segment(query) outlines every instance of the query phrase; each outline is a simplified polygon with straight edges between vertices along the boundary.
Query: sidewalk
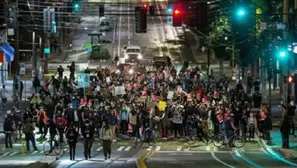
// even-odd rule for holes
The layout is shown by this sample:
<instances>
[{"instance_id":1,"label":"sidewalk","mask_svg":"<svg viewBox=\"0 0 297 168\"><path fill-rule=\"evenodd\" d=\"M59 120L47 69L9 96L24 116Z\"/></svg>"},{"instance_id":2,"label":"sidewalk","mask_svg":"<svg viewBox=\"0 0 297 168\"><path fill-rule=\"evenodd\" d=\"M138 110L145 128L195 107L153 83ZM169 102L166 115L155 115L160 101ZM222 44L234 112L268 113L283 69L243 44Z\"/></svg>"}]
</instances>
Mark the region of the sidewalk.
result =
<instances>
[{"instance_id":1,"label":"sidewalk","mask_svg":"<svg viewBox=\"0 0 297 168\"><path fill-rule=\"evenodd\" d=\"M297 166L297 137L290 135L289 139L290 141L290 149L283 149L282 146L282 141L281 134L279 130L280 129L273 129L271 132L271 137L272 139L271 144L267 145L265 140L260 140L260 143L263 148L265 151L267 153L276 159L277 159L283 162L287 163L291 165Z\"/></svg>"}]
</instances>

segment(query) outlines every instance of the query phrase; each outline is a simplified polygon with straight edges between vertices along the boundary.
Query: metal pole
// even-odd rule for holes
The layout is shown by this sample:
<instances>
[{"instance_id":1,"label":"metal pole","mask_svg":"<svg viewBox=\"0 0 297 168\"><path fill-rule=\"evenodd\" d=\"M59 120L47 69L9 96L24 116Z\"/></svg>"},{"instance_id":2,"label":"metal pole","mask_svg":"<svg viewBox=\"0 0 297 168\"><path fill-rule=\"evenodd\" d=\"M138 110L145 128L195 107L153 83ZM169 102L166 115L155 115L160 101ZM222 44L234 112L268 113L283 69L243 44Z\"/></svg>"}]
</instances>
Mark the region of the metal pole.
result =
<instances>
[{"instance_id":1,"label":"metal pole","mask_svg":"<svg viewBox=\"0 0 297 168\"><path fill-rule=\"evenodd\" d=\"M15 50L14 65L15 74L18 74L19 72L19 67L20 69L19 62L19 40L20 42L19 33L20 33L19 30L19 24L18 20L19 14L19 0L16 0L17 13L16 16L17 21L16 22L16 43Z\"/></svg>"},{"instance_id":2,"label":"metal pole","mask_svg":"<svg viewBox=\"0 0 297 168\"><path fill-rule=\"evenodd\" d=\"M34 30L32 33L32 57L33 71L35 74L34 73L35 77L37 75L36 71L37 73L37 53L34 51L36 51L36 47L35 43L36 39L35 41L36 37L36 34Z\"/></svg>"},{"instance_id":3,"label":"metal pole","mask_svg":"<svg viewBox=\"0 0 297 168\"><path fill-rule=\"evenodd\" d=\"M289 0L284 0L283 3L283 22L286 26L288 24L288 20L289 4ZM289 103L287 100L288 100L288 84L283 84L283 88L281 89L283 89L282 96L283 94L282 98L285 105ZM288 74L288 58L287 60L283 60L286 61L283 65L283 76L289 75ZM283 38L286 45L286 42L288 38L288 29L286 29L288 28L284 29L283 34ZM281 79L283 79L282 77Z\"/></svg>"},{"instance_id":4,"label":"metal pole","mask_svg":"<svg viewBox=\"0 0 297 168\"><path fill-rule=\"evenodd\" d=\"M211 48L207 47L207 78L208 80L207 87L210 88L210 49Z\"/></svg>"}]
</instances>

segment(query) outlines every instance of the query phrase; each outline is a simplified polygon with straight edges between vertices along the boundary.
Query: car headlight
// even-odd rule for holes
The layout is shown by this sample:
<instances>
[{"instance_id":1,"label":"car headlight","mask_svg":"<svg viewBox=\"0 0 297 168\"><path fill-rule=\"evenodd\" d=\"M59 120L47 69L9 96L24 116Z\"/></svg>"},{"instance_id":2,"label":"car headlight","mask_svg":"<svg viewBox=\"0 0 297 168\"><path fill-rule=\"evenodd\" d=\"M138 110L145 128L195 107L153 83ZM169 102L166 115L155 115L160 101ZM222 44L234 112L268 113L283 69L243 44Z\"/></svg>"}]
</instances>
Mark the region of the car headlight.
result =
<instances>
[{"instance_id":1,"label":"car headlight","mask_svg":"<svg viewBox=\"0 0 297 168\"><path fill-rule=\"evenodd\" d=\"M129 59L129 56L127 54L123 57L126 59Z\"/></svg>"},{"instance_id":2,"label":"car headlight","mask_svg":"<svg viewBox=\"0 0 297 168\"><path fill-rule=\"evenodd\" d=\"M137 57L138 59L142 59L143 58L142 55L138 55Z\"/></svg>"},{"instance_id":3,"label":"car headlight","mask_svg":"<svg viewBox=\"0 0 297 168\"><path fill-rule=\"evenodd\" d=\"M130 74L133 74L134 73L133 69L131 69L127 72Z\"/></svg>"}]
</instances>

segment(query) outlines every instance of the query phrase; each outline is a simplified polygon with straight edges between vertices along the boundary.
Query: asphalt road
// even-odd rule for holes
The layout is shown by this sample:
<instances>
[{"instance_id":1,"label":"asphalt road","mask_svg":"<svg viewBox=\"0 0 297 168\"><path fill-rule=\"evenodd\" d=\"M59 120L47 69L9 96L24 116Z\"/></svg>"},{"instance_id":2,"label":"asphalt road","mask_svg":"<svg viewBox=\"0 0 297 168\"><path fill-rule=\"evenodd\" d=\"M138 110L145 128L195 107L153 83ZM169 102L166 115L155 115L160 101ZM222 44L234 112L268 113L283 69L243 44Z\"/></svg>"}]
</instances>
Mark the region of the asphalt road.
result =
<instances>
[{"instance_id":1,"label":"asphalt road","mask_svg":"<svg viewBox=\"0 0 297 168\"><path fill-rule=\"evenodd\" d=\"M262 151L258 151L250 152L249 151L243 152L229 151L209 152L205 152L201 151L199 152L163 152L157 153L151 158L147 162L147 167L150 168L166 168L164 167L177 168L183 167L192 168L202 167L209 168L223 168L227 167L232 168L250 168L255 167L262 168L267 167L271 168L276 167L280 167L284 168L291 167L296 167L296 165L291 165L277 159L269 155Z\"/></svg>"}]
</instances>

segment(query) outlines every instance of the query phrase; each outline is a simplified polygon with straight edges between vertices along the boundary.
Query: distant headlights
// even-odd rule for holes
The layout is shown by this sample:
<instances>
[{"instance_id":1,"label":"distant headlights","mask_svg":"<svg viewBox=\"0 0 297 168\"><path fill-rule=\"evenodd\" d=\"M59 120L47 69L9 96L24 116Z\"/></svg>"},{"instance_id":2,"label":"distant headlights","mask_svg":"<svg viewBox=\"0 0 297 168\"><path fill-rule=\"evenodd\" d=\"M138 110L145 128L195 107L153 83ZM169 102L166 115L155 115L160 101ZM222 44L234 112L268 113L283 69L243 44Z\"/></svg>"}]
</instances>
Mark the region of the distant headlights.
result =
<instances>
[{"instance_id":1,"label":"distant headlights","mask_svg":"<svg viewBox=\"0 0 297 168\"><path fill-rule=\"evenodd\" d=\"M142 59L143 58L142 55L138 55L137 58L138 59Z\"/></svg>"}]
</instances>

